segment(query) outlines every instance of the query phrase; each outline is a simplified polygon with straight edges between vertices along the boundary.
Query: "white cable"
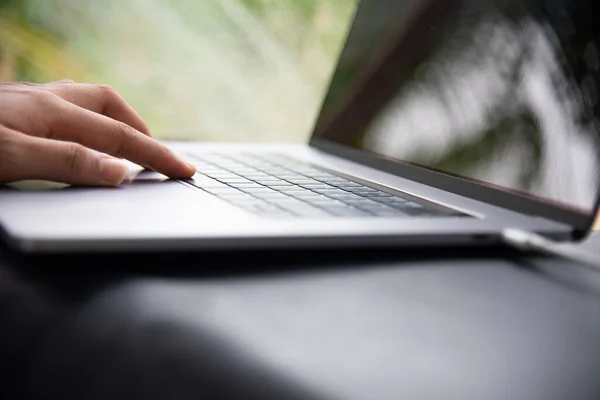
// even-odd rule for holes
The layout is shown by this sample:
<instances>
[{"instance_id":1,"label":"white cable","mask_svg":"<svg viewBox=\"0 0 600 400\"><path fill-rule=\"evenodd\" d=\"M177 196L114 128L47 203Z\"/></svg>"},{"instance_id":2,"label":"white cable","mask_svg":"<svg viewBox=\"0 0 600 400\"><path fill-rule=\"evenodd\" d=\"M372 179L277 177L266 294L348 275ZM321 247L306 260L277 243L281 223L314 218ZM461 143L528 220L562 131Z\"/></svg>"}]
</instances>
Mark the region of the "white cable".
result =
<instances>
[{"instance_id":1,"label":"white cable","mask_svg":"<svg viewBox=\"0 0 600 400\"><path fill-rule=\"evenodd\" d=\"M600 272L600 257L594 256L588 253L577 250L570 247L567 247L560 243L554 242L542 236L517 229L507 229L502 232L502 238L506 244L524 251L533 251L566 259L585 265Z\"/></svg>"}]
</instances>

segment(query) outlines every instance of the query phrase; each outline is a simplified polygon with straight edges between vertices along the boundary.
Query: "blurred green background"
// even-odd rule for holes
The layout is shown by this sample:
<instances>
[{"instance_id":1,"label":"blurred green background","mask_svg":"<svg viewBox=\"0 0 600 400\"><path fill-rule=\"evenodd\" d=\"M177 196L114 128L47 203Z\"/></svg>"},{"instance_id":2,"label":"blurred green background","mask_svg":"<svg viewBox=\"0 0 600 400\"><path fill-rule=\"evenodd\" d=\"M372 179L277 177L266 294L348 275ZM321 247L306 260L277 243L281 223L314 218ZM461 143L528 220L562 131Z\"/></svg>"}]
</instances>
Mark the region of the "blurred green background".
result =
<instances>
[{"instance_id":1,"label":"blurred green background","mask_svg":"<svg viewBox=\"0 0 600 400\"><path fill-rule=\"evenodd\" d=\"M154 135L162 139L178 140L251 141L304 141L310 134L332 72L349 28L356 0L0 0L0 81L46 82L66 78L81 82L110 84L130 102L148 123Z\"/></svg>"}]
</instances>

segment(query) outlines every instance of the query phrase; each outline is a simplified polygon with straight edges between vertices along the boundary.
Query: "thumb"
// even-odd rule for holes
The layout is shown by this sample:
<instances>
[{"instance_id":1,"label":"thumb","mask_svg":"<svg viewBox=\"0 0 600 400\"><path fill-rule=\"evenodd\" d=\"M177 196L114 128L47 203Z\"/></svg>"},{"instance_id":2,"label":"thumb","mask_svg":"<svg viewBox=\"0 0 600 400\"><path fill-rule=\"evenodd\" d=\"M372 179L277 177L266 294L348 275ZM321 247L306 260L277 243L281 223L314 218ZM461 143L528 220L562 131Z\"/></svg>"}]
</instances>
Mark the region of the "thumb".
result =
<instances>
[{"instance_id":1,"label":"thumb","mask_svg":"<svg viewBox=\"0 0 600 400\"><path fill-rule=\"evenodd\" d=\"M125 164L116 159L106 157L79 144L22 135L19 141L19 164L13 168L18 179L12 180L39 179L77 185L100 186L115 186L121 183L125 178L128 170Z\"/></svg>"}]
</instances>

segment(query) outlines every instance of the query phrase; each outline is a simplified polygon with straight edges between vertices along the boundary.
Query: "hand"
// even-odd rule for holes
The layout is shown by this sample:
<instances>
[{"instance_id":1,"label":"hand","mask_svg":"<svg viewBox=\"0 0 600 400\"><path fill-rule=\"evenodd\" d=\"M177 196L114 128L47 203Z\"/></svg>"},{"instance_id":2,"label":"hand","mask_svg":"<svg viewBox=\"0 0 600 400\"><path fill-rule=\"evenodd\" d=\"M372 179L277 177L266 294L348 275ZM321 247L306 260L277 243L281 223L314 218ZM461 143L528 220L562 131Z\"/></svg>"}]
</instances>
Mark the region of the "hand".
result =
<instances>
[{"instance_id":1,"label":"hand","mask_svg":"<svg viewBox=\"0 0 600 400\"><path fill-rule=\"evenodd\" d=\"M170 150L153 139L145 123L117 92L105 85L77 84L71 81L59 81L46 84L12 83L0 83L0 184L29 179L49 180L63 183L83 185L116 186L126 178L127 166L117 159L122 158L174 178L188 178L196 172L194 167L176 157Z\"/></svg>"}]
</instances>

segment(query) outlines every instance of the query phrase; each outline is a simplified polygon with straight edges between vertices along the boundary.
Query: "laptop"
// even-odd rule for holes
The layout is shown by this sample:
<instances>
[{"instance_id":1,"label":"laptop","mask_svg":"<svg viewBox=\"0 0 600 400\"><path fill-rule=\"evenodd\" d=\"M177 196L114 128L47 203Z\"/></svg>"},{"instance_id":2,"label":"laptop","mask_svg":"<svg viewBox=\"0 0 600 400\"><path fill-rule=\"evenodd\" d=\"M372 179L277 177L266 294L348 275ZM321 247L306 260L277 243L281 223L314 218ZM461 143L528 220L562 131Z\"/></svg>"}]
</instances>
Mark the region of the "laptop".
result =
<instances>
[{"instance_id":1,"label":"laptop","mask_svg":"<svg viewBox=\"0 0 600 400\"><path fill-rule=\"evenodd\" d=\"M388 246L475 245L498 243L507 229L528 232L558 241L581 241L591 229L600 198L600 6L589 0L402 0L362 0L356 7L354 18L308 144L230 144L183 142L167 143L176 152L197 166L197 174L188 180L171 180L157 173L133 168L129 181L116 188L73 187L48 183L22 183L0 188L0 224L4 241L16 249L30 253L106 251L214 250Z\"/></svg>"}]
</instances>

